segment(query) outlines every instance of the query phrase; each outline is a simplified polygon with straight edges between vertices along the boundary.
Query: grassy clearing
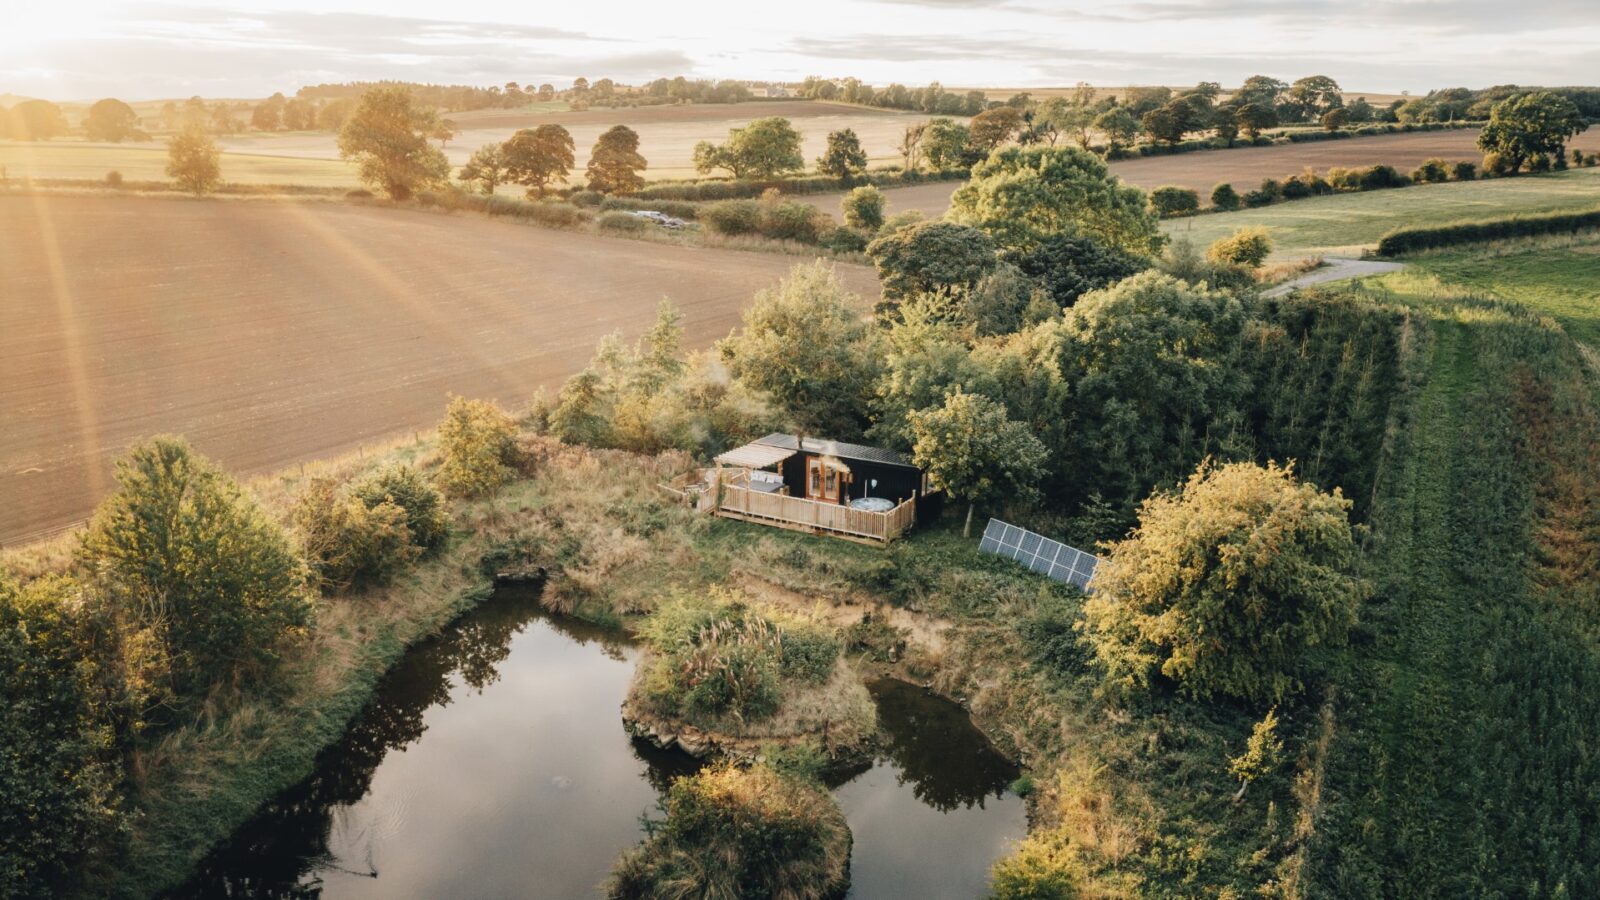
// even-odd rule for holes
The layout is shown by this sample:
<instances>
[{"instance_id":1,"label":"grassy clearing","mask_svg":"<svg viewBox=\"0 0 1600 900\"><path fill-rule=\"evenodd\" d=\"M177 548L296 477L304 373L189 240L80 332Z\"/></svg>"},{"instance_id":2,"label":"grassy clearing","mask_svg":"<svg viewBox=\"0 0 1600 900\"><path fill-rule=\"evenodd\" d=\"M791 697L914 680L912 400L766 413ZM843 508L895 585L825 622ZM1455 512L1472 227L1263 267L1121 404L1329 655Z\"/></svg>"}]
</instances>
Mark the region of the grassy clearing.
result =
<instances>
[{"instance_id":1,"label":"grassy clearing","mask_svg":"<svg viewBox=\"0 0 1600 900\"><path fill-rule=\"evenodd\" d=\"M119 171L127 181L166 181L167 152L164 144L93 145L61 141L36 143L0 141L0 164L9 179L85 179L99 181L110 171ZM317 159L226 153L221 156L222 175L226 182L258 184L353 188L360 186L353 165L337 159Z\"/></svg>"},{"instance_id":2,"label":"grassy clearing","mask_svg":"<svg viewBox=\"0 0 1600 900\"><path fill-rule=\"evenodd\" d=\"M1173 237L1186 236L1203 247L1246 226L1261 226L1270 230L1279 257L1324 253L1335 255L1358 255L1389 230L1403 226L1591 207L1600 188L1600 169L1585 169L1545 175L1432 185L1310 198L1266 207L1165 221L1162 230Z\"/></svg>"},{"instance_id":3,"label":"grassy clearing","mask_svg":"<svg viewBox=\"0 0 1600 900\"><path fill-rule=\"evenodd\" d=\"M1410 256L1404 261L1419 272L1432 277L1436 282L1469 291L1486 293L1524 305L1555 318L1573 338L1591 346L1600 346L1600 231L1566 237L1511 241ZM1415 277L1392 276L1384 282L1404 294L1419 284Z\"/></svg>"}]
</instances>

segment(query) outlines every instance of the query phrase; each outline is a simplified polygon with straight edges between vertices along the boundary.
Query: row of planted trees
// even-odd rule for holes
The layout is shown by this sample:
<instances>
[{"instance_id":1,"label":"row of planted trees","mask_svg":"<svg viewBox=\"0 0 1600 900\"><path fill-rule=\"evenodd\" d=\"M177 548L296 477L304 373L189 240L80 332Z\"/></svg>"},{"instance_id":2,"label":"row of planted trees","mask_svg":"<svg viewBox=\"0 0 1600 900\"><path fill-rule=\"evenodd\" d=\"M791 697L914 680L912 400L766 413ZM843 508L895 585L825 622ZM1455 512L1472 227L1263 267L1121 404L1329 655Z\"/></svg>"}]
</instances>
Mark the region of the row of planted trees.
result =
<instances>
[{"instance_id":1,"label":"row of planted trees","mask_svg":"<svg viewBox=\"0 0 1600 900\"><path fill-rule=\"evenodd\" d=\"M291 696L325 605L348 593L382 586L417 562L440 552L452 537L447 496L473 497L496 488L526 466L512 421L487 404L456 401L439 433L440 463L431 473L405 464L381 468L351 481L314 477L288 502L272 508L178 438L159 437L137 445L116 465L116 491L103 502L63 562L20 576L0 569L0 798L0 897L52 896L65 891L83 872L114 862L137 801L147 750L200 716L216 718L253 696Z\"/></svg>"}]
</instances>

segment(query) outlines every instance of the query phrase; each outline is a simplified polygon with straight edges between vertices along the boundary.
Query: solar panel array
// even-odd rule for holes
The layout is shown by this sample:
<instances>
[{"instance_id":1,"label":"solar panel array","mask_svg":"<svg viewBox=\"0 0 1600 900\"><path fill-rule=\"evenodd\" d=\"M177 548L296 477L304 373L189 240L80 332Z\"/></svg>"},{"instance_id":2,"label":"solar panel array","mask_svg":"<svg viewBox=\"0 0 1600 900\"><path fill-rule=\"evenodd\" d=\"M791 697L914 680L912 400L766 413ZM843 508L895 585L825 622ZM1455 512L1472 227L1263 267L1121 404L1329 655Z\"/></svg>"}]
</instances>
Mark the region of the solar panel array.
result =
<instances>
[{"instance_id":1,"label":"solar panel array","mask_svg":"<svg viewBox=\"0 0 1600 900\"><path fill-rule=\"evenodd\" d=\"M1086 591L1100 559L1096 556L996 519L990 519L980 542L980 550L1015 560L1033 571L1059 581L1068 582Z\"/></svg>"}]
</instances>

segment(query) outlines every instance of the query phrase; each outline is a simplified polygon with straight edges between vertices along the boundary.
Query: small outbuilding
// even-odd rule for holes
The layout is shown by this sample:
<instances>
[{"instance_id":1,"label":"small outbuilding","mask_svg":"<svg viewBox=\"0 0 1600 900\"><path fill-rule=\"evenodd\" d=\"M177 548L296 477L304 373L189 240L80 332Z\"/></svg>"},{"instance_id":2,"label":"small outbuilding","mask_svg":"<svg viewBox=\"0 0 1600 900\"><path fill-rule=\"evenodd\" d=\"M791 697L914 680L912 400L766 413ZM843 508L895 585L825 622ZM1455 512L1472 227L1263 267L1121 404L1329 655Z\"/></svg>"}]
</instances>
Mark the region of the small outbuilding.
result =
<instances>
[{"instance_id":1,"label":"small outbuilding","mask_svg":"<svg viewBox=\"0 0 1600 900\"><path fill-rule=\"evenodd\" d=\"M776 432L716 456L717 468L706 475L714 499L708 506L717 515L882 544L897 538L919 518L938 514L936 495L930 498L926 474L904 455L889 449Z\"/></svg>"}]
</instances>

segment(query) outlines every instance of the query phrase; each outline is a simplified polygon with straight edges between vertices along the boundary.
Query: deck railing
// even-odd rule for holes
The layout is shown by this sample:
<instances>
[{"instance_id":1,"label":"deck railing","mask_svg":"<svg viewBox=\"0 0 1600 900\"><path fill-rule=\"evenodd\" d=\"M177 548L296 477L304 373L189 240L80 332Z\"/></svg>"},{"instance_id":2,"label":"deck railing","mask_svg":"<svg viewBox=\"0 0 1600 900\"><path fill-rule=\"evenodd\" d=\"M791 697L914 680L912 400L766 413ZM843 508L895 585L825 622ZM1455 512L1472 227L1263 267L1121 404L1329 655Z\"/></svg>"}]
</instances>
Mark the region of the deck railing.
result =
<instances>
[{"instance_id":1,"label":"deck railing","mask_svg":"<svg viewBox=\"0 0 1600 900\"><path fill-rule=\"evenodd\" d=\"M803 531L826 534L875 543L887 543L899 537L913 525L915 517L915 495L884 512L855 509L845 505L817 501L747 488L748 476L736 471L724 471L720 480L712 473L710 498L718 515Z\"/></svg>"}]
</instances>

